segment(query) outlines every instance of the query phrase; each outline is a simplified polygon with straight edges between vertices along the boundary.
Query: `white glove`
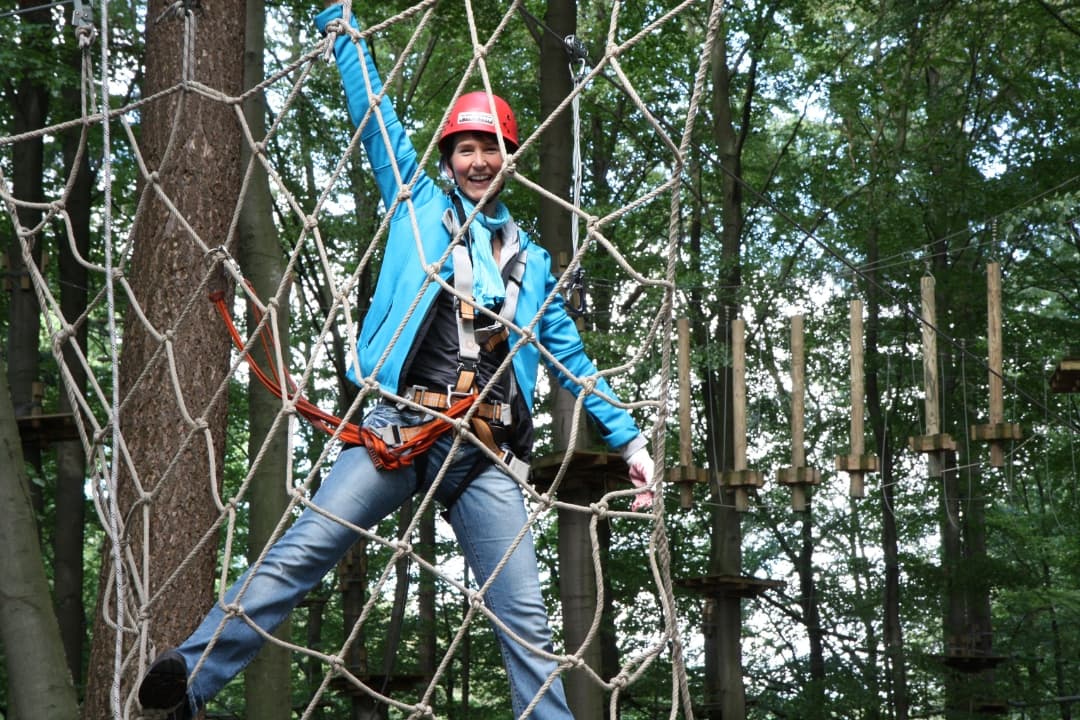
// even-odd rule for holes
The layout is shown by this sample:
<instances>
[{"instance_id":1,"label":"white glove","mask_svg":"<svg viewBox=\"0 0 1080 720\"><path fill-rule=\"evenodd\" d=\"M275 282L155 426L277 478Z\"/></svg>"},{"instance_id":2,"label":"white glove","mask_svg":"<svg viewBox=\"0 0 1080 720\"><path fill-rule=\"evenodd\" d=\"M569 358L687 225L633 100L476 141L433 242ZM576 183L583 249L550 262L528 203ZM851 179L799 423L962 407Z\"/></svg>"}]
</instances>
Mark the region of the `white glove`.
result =
<instances>
[{"instance_id":1,"label":"white glove","mask_svg":"<svg viewBox=\"0 0 1080 720\"><path fill-rule=\"evenodd\" d=\"M629 479L634 486L640 488L646 487L651 483L654 472L654 463L646 447L641 447L625 459L629 467ZM654 500L654 494L652 490L643 490L636 495L631 506L631 512L650 508Z\"/></svg>"}]
</instances>

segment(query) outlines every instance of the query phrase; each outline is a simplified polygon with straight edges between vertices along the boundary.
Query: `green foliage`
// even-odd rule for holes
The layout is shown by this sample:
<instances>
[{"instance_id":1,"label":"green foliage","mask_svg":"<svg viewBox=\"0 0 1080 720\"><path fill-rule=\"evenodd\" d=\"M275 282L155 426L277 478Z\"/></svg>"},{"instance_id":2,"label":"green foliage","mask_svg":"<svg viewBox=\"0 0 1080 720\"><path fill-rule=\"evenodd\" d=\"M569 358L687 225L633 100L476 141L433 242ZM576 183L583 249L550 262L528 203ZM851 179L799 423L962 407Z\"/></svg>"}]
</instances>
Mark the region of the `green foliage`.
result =
<instances>
[{"instance_id":1,"label":"green foliage","mask_svg":"<svg viewBox=\"0 0 1080 720\"><path fill-rule=\"evenodd\" d=\"M674 302L702 331L692 351L694 463L703 468L725 453L730 438L707 430L731 355L723 334L733 299L748 322L749 463L770 479L741 523L743 574L785 580L784 588L743 604L743 661L751 717L890 718L890 673L898 662L906 669L911 716L941 716L949 695L942 661L946 577L990 597L994 655L1003 658L995 689L1034 719L1062 715L1051 699L1077 694L1080 670L1075 651L1080 603L1076 399L1047 392L1048 375L1080 338L1080 200L1075 171L1080 153L1075 11L1063 6L1058 19L1039 3L832 2L726 5L724 17L734 129L741 137L742 224L735 249L725 243L724 189L736 169L719 158L716 105L703 103L686 162ZM301 243L306 215L318 211L322 257L306 239L295 260L290 369L312 401L340 413L356 391L342 379L347 339L331 290L354 277L352 320L362 315L382 251L361 258L379 225L378 196L363 161L343 153L352 136L335 69L318 63L294 97L295 70L265 88L275 131L268 142L279 236L287 254ZM668 178L675 160L609 65L581 97L584 199L591 213L606 218ZM403 62L388 86L422 151L472 59L464 4L442 2L416 39L417 17L380 30L371 43L383 74ZM594 246L584 260L591 300L586 346L602 368L642 355L615 390L628 399L647 394L662 381L661 343L642 349L643 330L663 311L663 289L633 293L625 270ZM618 56L637 94L676 144L701 52L706 2ZM924 434L919 282L927 274L936 280L944 429L958 441L959 517L942 510L940 479L927 477L925 459L907 450L907 437ZM631 658L661 633L645 526L615 519L607 568L616 613L620 656ZM4 99L20 79L41 80L52 92L50 123L78 116L64 94L78 84L69 37L57 45L56 29L0 17L0 63L13 71ZM887 497L880 474L867 475L867 498L851 501L832 462L849 448L849 305L852 297L866 301L866 368L877 409L868 412L867 445L891 470ZM987 422L985 271L990 260L1003 268L1006 420L1023 426L1025 439L1008 447L1005 468L989 468L986 447L967 441L967 425ZM806 516L789 511L789 491L773 482L776 469L791 464L788 320L795 310L807 313L806 456L824 476ZM485 57L493 88L510 101L526 134L540 125L536 40L519 16ZM699 486L696 505L683 511L669 488L665 519L675 579L710 573L719 497ZM635 269L654 277L665 274L671 206L655 200L606 223L601 231ZM491 631L479 620L470 634L471 719L505 716L505 679ZM287 69L314 41L310 5L283 1L267 9L276 31L267 39L267 74ZM112 232L122 245L137 215L140 179L134 152L113 123ZM676 602L695 700L705 687L701 596L677 587ZM951 577L942 560L943 523L974 518L985 502L986 554L967 558ZM249 471L244 386L231 384L224 494L234 493ZM664 656L635 685L621 711L625 718L662 717L670 700L670 658ZM111 4L116 72L138 80L141 70L142 17ZM338 649L347 633L339 593L330 578L313 595L326 600L319 651ZM379 591L363 642L374 665L383 661L393 595L390 583ZM611 3L580 2L577 31L598 60L605 42ZM438 644L444 651L462 623L461 598L442 580L437 585ZM536 532L550 608L558 607L557 525L545 522ZM326 449L326 437L302 424L295 428L295 478L305 478ZM898 572L902 656L891 658L882 608L889 572ZM86 555L86 608L92 607L106 542L90 506ZM405 675L417 667L418 608L410 601L394 666ZM435 700L449 718L465 716L459 700L465 657L460 650ZM66 180L59 136L45 139L45 196L57 198ZM308 657L295 657L294 705L305 706L327 667L306 676ZM619 9L621 28L642 28L663 10L657 3L629 3ZM111 361L99 309L91 318L90 361L98 371ZM514 183L506 201L527 227L540 210L536 196ZM56 403L59 377L45 329L40 344L47 406ZM810 629L799 573L807 547L820 621ZM355 7L365 26L410 9L407 0ZM43 545L52 538L51 458L41 470ZM481 38L493 32L506 3L472 3ZM810 682L809 632L822 630L824 680ZM216 702L221 711L242 714L243 688L237 681ZM293 641L307 647L310 606L293 613ZM673 403L664 447L668 466L679 456ZM518 162L521 176L537 177L540 148L535 144ZM391 548L368 547L372 581L391 558ZM103 136L97 124L88 130L88 152L99 173ZM136 83L114 86L110 106L121 107L139 94ZM443 531L436 552L440 562L453 563L460 553ZM321 717L344 715L347 699L331 691ZM90 263L103 261L101 214L96 215ZM14 104L0 104L0 133L13 133ZM236 572L246 531L241 511L234 541ZM0 147L0 171L11 178L11 144ZM42 241L54 246L64 231L53 221ZM883 536L895 526L895 566ZM524 8L542 21L546 7L536 0ZM44 270L54 292L60 281L53 263ZM0 235L14 237L12 219L3 215ZM95 412L111 389L87 396ZM414 562L407 571L414 590L421 573ZM389 518L379 532L395 535L397 518ZM339 330L336 339L319 339L326 325ZM648 429L656 418L640 410L638 420ZM465 89L483 84L475 69ZM5 330L8 294L0 296Z\"/></svg>"}]
</instances>

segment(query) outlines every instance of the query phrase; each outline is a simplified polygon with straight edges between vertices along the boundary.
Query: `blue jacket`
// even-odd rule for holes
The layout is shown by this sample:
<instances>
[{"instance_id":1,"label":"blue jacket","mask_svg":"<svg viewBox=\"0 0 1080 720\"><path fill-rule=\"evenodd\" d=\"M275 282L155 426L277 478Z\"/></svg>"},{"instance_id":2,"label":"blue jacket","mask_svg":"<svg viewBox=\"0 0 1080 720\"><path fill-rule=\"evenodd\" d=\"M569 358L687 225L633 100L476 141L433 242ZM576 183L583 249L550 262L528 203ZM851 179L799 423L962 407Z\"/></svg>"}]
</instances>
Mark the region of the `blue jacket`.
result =
<instances>
[{"instance_id":1,"label":"blue jacket","mask_svg":"<svg viewBox=\"0 0 1080 720\"><path fill-rule=\"evenodd\" d=\"M444 256L452 238L444 223L444 213L453 205L448 195L419 167L417 154L388 97L383 98L377 110L390 142L385 142L378 117L372 111L360 134L385 207L392 208L401 191L417 175L408 199L398 202L389 227L385 252L374 295L362 326L357 347L360 376L376 378L383 391L399 394L403 367L425 319L442 287L429 281L424 269ZM337 36L334 49L352 122L359 127L369 109L369 98L382 93L383 85L366 44L360 42L360 54L348 36ZM587 356L574 321L567 315L562 298L557 293L535 328L536 340L578 378L596 376L598 371ZM527 261L514 319L519 327L529 326L556 285L548 253L519 230L520 249L527 250ZM634 441L634 448L645 444L630 414L593 393L585 401L585 408L599 426L605 443L616 450ZM523 344L512 360L516 383L531 412L541 354L536 343ZM324 33L328 23L343 16L340 4L318 13L315 24ZM560 383L577 396L581 388L557 371ZM604 395L616 397L605 379L597 377L596 388ZM448 282L454 271L449 257L438 272ZM357 368L349 367L349 379L358 383ZM511 348L520 338L511 332ZM356 27L355 16L349 20Z\"/></svg>"}]
</instances>

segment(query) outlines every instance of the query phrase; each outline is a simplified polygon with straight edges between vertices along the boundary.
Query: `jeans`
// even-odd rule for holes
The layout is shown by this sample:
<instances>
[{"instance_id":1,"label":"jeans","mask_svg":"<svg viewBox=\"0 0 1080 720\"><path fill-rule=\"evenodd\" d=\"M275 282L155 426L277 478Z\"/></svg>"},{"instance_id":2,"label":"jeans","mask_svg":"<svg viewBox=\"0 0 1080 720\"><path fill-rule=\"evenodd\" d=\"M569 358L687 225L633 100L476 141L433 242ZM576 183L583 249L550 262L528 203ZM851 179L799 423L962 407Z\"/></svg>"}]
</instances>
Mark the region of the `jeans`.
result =
<instances>
[{"instance_id":1,"label":"jeans","mask_svg":"<svg viewBox=\"0 0 1080 720\"><path fill-rule=\"evenodd\" d=\"M226 592L225 603L239 605L250 620L271 633L314 585L320 581L358 538L358 533L321 513L306 507L298 519L273 545L258 568L247 570ZM453 497L478 458L485 466L451 504L448 517L470 569L482 587L528 520L522 494L515 481L493 464L474 446L463 442L434 496L444 503ZM514 717L519 717L556 668L556 663L531 651L530 646L551 651L551 631L540 587L532 533L527 532L483 596L487 607L524 645L494 626L510 683ZM429 450L423 478L418 477L414 466L395 471L376 470L365 447L351 447L341 453L311 502L325 512L363 528L371 528L415 493L429 490L453 442L453 433L447 433ZM205 653L206 658L190 680L188 691L192 708L201 707L252 660L265 640L242 619L227 614L217 602L202 623L179 648L191 672ZM571 718L560 676L556 676L529 715L540 720ZM363 421L369 427L418 424L425 416L380 403Z\"/></svg>"}]
</instances>

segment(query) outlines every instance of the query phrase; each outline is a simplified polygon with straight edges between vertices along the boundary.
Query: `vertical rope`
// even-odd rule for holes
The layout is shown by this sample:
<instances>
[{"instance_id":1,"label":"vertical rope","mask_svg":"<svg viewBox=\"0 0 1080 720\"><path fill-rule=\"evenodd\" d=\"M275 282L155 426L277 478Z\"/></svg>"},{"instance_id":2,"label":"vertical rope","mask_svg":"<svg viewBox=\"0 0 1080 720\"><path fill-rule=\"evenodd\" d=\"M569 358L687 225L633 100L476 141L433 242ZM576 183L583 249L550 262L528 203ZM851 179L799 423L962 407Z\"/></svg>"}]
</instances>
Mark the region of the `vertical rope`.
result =
<instances>
[{"instance_id":1,"label":"vertical rope","mask_svg":"<svg viewBox=\"0 0 1080 720\"><path fill-rule=\"evenodd\" d=\"M104 257L111 388L111 451L109 455L108 492L108 508L109 530L112 541L112 554L116 603L116 634L115 639L113 677L110 689L110 703L114 718L120 720L122 716L120 697L123 659L123 631L126 581L120 540L118 494L119 470L120 465L118 457L121 446L119 359L115 305L112 234L112 178L111 145L109 114L110 105L109 64L109 11L108 0L101 0L101 89L103 146L102 151L102 176L104 188L104 202L102 240L104 247Z\"/></svg>"}]
</instances>

